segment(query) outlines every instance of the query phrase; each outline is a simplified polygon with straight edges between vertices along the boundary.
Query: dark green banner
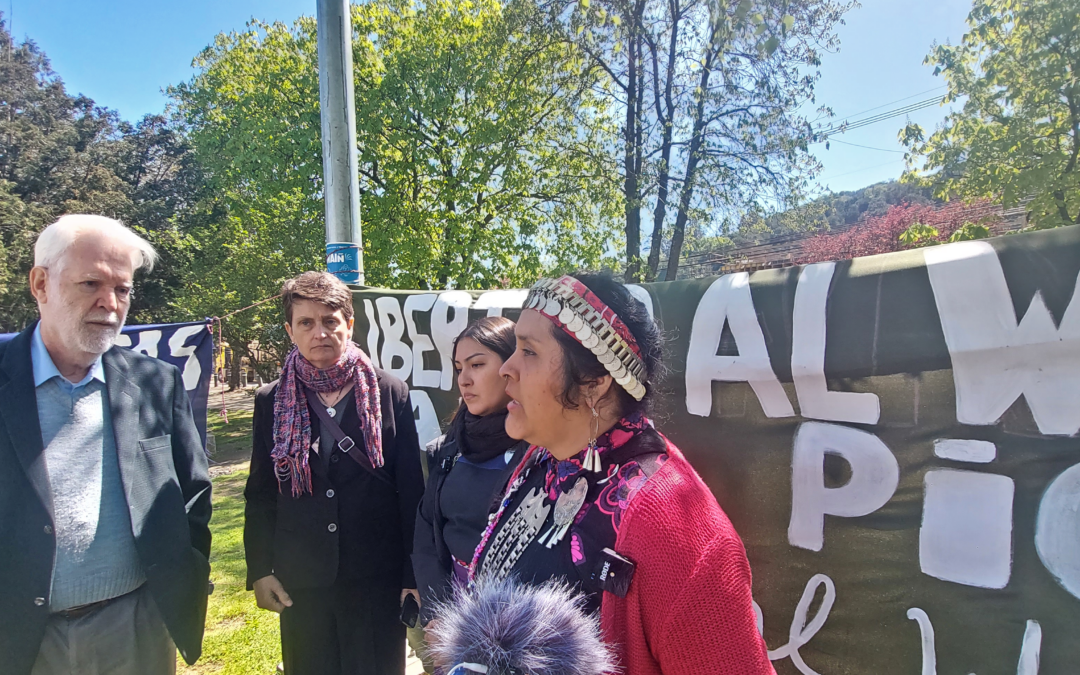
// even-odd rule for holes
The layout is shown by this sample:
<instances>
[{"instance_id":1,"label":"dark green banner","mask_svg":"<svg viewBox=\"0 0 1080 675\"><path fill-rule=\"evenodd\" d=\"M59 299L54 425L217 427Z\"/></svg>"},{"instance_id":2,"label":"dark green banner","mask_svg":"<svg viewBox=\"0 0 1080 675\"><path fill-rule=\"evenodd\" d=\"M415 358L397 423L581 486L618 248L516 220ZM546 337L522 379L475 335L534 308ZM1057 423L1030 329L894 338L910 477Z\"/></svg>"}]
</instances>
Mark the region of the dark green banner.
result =
<instances>
[{"instance_id":1,"label":"dark green banner","mask_svg":"<svg viewBox=\"0 0 1080 675\"><path fill-rule=\"evenodd\" d=\"M657 426L684 451L734 522L748 549L765 638L779 674L1071 674L1080 668L1080 226L837 262L636 287L667 335L667 374L654 416ZM457 403L449 345L470 319L499 312L515 319L525 291L405 293L371 289L356 292L357 340L382 367L409 381L422 441L433 438Z\"/></svg>"}]
</instances>

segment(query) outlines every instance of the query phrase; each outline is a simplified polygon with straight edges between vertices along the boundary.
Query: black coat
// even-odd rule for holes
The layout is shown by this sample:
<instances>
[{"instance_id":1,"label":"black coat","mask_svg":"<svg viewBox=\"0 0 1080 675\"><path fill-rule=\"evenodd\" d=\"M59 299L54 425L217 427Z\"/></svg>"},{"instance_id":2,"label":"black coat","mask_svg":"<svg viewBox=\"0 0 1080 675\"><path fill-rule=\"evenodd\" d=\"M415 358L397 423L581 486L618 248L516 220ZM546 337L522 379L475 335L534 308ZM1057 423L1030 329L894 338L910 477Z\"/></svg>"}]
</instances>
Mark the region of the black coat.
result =
<instances>
[{"instance_id":1,"label":"black coat","mask_svg":"<svg viewBox=\"0 0 1080 675\"><path fill-rule=\"evenodd\" d=\"M441 494L447 478L455 465L459 452L457 441L451 435L441 437L430 443L427 450L428 474L427 486L417 514L412 559L421 598L421 621L425 624L434 618L433 607L436 602L447 599L452 592L452 557L442 532L447 520L442 510ZM515 452L493 489L489 484L478 486L474 494L476 499L488 506L496 504L503 491L510 476L528 448L528 443L521 441L507 449Z\"/></svg>"},{"instance_id":2,"label":"black coat","mask_svg":"<svg viewBox=\"0 0 1080 675\"><path fill-rule=\"evenodd\" d=\"M289 484L279 485L270 453L273 446L273 410L277 381L263 387L256 394L253 424L253 449L247 486L244 533L248 589L258 579L273 573L287 590L331 587L336 582L404 588L416 588L410 558L415 512L424 489L417 434L407 386L400 380L376 368L381 398L384 467L380 468L390 479L392 485L380 480L336 448L327 461L312 452L310 460L313 493L294 498ZM354 404L347 406L338 421L344 432L357 442L356 452L363 451L363 434ZM320 437L319 420L311 409L312 440Z\"/></svg>"},{"instance_id":3,"label":"black coat","mask_svg":"<svg viewBox=\"0 0 1080 675\"><path fill-rule=\"evenodd\" d=\"M178 649L188 664L200 657L207 602L210 542L211 489L206 458L179 371L169 363L115 346L102 356L120 471L138 552L149 590ZM31 355L32 327L0 347L0 466L6 467L0 474L0 578L4 586L0 596L0 670L6 674L29 674L36 659L49 615L48 602L56 544L53 532L53 505L42 453L44 449L38 418Z\"/></svg>"}]
</instances>

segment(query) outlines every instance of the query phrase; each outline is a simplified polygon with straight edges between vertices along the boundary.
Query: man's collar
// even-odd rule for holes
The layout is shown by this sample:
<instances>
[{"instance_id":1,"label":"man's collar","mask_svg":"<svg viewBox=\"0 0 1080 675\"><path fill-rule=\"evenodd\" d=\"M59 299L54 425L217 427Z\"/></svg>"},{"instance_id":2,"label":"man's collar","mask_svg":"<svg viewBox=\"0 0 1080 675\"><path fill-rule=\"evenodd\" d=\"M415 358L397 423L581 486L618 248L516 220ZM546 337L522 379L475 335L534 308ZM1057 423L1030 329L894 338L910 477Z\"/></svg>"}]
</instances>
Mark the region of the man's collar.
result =
<instances>
[{"instance_id":1,"label":"man's collar","mask_svg":"<svg viewBox=\"0 0 1080 675\"><path fill-rule=\"evenodd\" d=\"M105 373L100 356L94 361L85 377L79 382L73 383L62 375L56 366L41 337L41 326L40 321L35 328L31 340L31 357L35 388L54 377L59 377L73 387L80 387L88 384L91 380L96 379L105 384Z\"/></svg>"}]
</instances>

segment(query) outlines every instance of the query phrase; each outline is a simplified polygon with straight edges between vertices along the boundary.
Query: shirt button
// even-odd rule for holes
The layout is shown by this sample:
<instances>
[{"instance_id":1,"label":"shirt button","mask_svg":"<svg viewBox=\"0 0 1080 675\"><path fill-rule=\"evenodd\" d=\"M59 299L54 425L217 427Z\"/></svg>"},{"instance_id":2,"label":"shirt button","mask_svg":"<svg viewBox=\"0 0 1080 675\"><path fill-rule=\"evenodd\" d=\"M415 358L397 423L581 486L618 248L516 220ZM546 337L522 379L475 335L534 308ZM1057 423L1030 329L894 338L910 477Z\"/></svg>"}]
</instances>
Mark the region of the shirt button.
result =
<instances>
[{"instance_id":1,"label":"shirt button","mask_svg":"<svg viewBox=\"0 0 1080 675\"><path fill-rule=\"evenodd\" d=\"M46 603L45 598L41 597L38 597L34 599L34 604L37 606L42 606Z\"/></svg>"},{"instance_id":2,"label":"shirt button","mask_svg":"<svg viewBox=\"0 0 1080 675\"><path fill-rule=\"evenodd\" d=\"M44 525L44 532L51 535L53 533L53 529L50 525L46 525L45 527Z\"/></svg>"},{"instance_id":3,"label":"shirt button","mask_svg":"<svg viewBox=\"0 0 1080 675\"><path fill-rule=\"evenodd\" d=\"M337 531L337 525L334 523L330 523L327 528L329 532L333 533Z\"/></svg>"},{"instance_id":4,"label":"shirt button","mask_svg":"<svg viewBox=\"0 0 1080 675\"><path fill-rule=\"evenodd\" d=\"M329 489L326 493L326 497L328 498L332 498L335 496L335 492L333 489Z\"/></svg>"},{"instance_id":5,"label":"shirt button","mask_svg":"<svg viewBox=\"0 0 1080 675\"><path fill-rule=\"evenodd\" d=\"M332 455L330 459L331 463L337 463L340 459L339 455L335 454L333 455Z\"/></svg>"}]
</instances>

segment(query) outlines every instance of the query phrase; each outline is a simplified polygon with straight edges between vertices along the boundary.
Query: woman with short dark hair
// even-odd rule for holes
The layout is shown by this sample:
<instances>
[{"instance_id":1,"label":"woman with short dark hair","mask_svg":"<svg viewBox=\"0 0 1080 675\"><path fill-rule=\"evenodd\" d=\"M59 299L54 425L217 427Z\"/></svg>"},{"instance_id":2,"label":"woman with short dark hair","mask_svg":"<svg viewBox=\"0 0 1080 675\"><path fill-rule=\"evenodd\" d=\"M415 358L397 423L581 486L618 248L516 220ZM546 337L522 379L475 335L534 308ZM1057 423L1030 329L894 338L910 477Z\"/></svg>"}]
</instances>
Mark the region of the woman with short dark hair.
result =
<instances>
[{"instance_id":1,"label":"woman with short dark hair","mask_svg":"<svg viewBox=\"0 0 1080 675\"><path fill-rule=\"evenodd\" d=\"M530 584L563 577L584 593L586 611L599 613L601 630L617 654L623 675L694 673L753 675L774 674L752 607L750 570L741 540L704 483L678 450L644 417L661 368L661 338L643 304L609 275L582 274L542 280L532 287L516 327L516 351L502 366L511 400L505 428L510 436L533 444L512 475L474 554L469 576L496 580L513 577Z\"/></svg>"},{"instance_id":2,"label":"woman with short dark hair","mask_svg":"<svg viewBox=\"0 0 1080 675\"><path fill-rule=\"evenodd\" d=\"M452 420L448 433L428 444L428 483L417 517L413 554L413 562L421 598L421 622L426 625L433 619L436 602L449 598L455 580L466 583L469 562L487 522L488 513L515 462L527 447L526 443L510 438L505 431L508 398L505 392L505 381L498 371L514 350L514 323L504 317L484 317L467 326L453 344L453 361L462 401Z\"/></svg>"},{"instance_id":3,"label":"woman with short dark hair","mask_svg":"<svg viewBox=\"0 0 1080 675\"><path fill-rule=\"evenodd\" d=\"M405 630L399 619L400 604L407 593L416 594L410 557L415 512L423 490L417 434L406 384L376 367L352 341L354 316L351 291L339 280L326 272L308 272L286 282L281 291L287 331L295 346L286 358L280 379L260 389L256 395L253 422L253 450L247 487L244 532L248 588L255 591L257 606L280 613L282 652L285 670L289 675L381 675L405 672Z\"/></svg>"}]
</instances>

